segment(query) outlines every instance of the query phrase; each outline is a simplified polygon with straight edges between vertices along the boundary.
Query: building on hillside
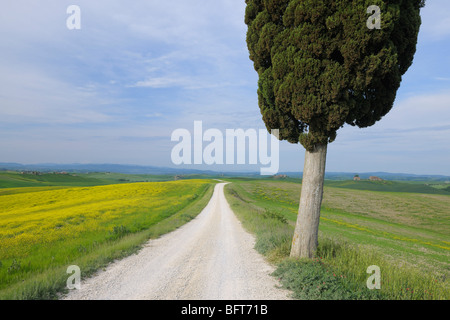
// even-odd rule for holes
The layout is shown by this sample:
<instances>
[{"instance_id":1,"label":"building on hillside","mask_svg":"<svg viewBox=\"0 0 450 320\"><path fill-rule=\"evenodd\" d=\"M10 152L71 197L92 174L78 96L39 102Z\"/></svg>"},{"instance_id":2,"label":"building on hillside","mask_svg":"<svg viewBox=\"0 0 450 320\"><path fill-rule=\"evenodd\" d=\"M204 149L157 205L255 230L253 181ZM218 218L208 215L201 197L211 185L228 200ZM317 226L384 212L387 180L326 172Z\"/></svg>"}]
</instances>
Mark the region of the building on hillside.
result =
<instances>
[{"instance_id":1,"label":"building on hillside","mask_svg":"<svg viewBox=\"0 0 450 320\"><path fill-rule=\"evenodd\" d=\"M362 179L358 176L360 175L355 175L353 179L355 181L359 181Z\"/></svg>"},{"instance_id":2,"label":"building on hillside","mask_svg":"<svg viewBox=\"0 0 450 320\"><path fill-rule=\"evenodd\" d=\"M369 179L371 181L382 181L384 180L376 176L370 176Z\"/></svg>"}]
</instances>

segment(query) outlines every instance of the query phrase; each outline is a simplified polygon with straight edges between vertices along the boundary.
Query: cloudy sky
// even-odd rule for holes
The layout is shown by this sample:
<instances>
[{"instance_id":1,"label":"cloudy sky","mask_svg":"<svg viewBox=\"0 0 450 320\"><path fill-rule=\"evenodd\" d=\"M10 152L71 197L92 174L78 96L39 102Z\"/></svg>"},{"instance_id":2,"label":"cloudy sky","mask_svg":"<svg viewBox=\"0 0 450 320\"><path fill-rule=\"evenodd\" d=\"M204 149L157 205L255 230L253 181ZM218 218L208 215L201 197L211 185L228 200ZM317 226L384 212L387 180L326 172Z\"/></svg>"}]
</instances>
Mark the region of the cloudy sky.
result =
<instances>
[{"instance_id":1,"label":"cloudy sky","mask_svg":"<svg viewBox=\"0 0 450 320\"><path fill-rule=\"evenodd\" d=\"M201 120L205 129L264 128L257 102L257 75L249 59L245 39L247 28L243 21L245 2L241 0L149 0L145 1L103 0L90 1L84 0L17 0L4 2L0 14L0 158L0 162L37 163L105 163L172 166L171 151L176 143L171 141L171 133L180 127L193 131L194 120ZM414 63L404 78L394 108L382 121L367 129L345 127L339 131L337 141L330 145L327 161L327 171L365 172L376 171L450 175L450 15L450 0L431 0L422 11L423 22ZM280 171L303 171L304 148L283 141L280 146ZM81 30L69 30L66 25L68 6L77 4L81 10ZM225 166L211 169L229 171L242 168ZM259 166L247 166L246 169L259 170Z\"/></svg>"}]
</instances>

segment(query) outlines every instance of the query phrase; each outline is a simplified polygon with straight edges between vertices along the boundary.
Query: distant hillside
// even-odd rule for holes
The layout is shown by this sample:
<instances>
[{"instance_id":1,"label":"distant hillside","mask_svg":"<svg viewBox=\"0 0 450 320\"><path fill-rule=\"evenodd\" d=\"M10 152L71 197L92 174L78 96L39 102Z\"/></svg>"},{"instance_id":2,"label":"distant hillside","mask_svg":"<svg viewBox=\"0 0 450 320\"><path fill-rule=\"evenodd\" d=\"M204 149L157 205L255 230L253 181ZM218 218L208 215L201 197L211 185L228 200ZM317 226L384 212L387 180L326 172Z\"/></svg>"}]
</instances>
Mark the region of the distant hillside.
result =
<instances>
[{"instance_id":1,"label":"distant hillside","mask_svg":"<svg viewBox=\"0 0 450 320\"><path fill-rule=\"evenodd\" d=\"M92 186L109 184L113 182L82 176L75 176L67 174L54 174L46 173L39 175L28 173L22 174L18 172L0 172L0 188L34 187L43 186Z\"/></svg>"},{"instance_id":2,"label":"distant hillside","mask_svg":"<svg viewBox=\"0 0 450 320\"><path fill-rule=\"evenodd\" d=\"M190 175L195 174L200 175L223 176L259 176L259 172L221 172L209 170L186 169L182 168L159 167L155 166L124 165L118 164L26 164L26 165L15 163L0 163L0 170L27 171L52 172L56 171L60 172L63 171L73 173L85 173L104 172L128 174L166 175Z\"/></svg>"},{"instance_id":3,"label":"distant hillside","mask_svg":"<svg viewBox=\"0 0 450 320\"><path fill-rule=\"evenodd\" d=\"M180 172L180 170L171 168L148 166L127 165L107 164L29 164L25 165L16 163L0 163L0 170L13 170L17 171L21 170L26 171L36 171L45 172L62 171L82 173L97 172L109 172L129 174L153 174L157 175L162 174L176 174ZM189 172L201 172L197 170L189 170Z\"/></svg>"},{"instance_id":4,"label":"distant hillside","mask_svg":"<svg viewBox=\"0 0 450 320\"><path fill-rule=\"evenodd\" d=\"M369 181L365 180L359 181L348 180L344 181L333 180L329 180L325 182L325 186L332 187L371 191L392 192L419 193L429 194L433 194L450 195L450 192L443 189L437 189L424 184L393 181Z\"/></svg>"},{"instance_id":5,"label":"distant hillside","mask_svg":"<svg viewBox=\"0 0 450 320\"><path fill-rule=\"evenodd\" d=\"M174 175L139 175L115 173L66 173L62 174L61 172L54 173L33 171L32 172L8 171L0 171L0 188L32 187L57 186L91 186L126 183L133 182L140 182L163 181L174 180Z\"/></svg>"},{"instance_id":6,"label":"distant hillside","mask_svg":"<svg viewBox=\"0 0 450 320\"><path fill-rule=\"evenodd\" d=\"M351 178L343 179L343 176L338 176L342 179L332 180L334 179L326 179L325 182L326 187L340 188L371 191L390 192L418 193L431 194L450 195L450 186L437 188L436 186L443 186L446 184L433 182L428 180L422 181L389 181L391 180L375 181L363 180L354 182L352 174ZM272 177L269 179L288 182L301 183L301 174L292 175L292 173L285 178L277 177ZM247 179L243 178L236 178L239 180L254 180L251 178Z\"/></svg>"},{"instance_id":7,"label":"distant hillside","mask_svg":"<svg viewBox=\"0 0 450 320\"><path fill-rule=\"evenodd\" d=\"M432 182L441 182L450 181L450 176L440 175L422 175L410 174L398 173L376 172L370 172L360 173L356 172L352 173L346 172L326 172L325 177L326 180L353 180L354 176L357 175L363 180L368 179L372 176L376 176L384 180L395 181L414 181L425 182L423 181ZM303 173L299 172L279 172L282 174L295 178L301 178Z\"/></svg>"},{"instance_id":8,"label":"distant hillside","mask_svg":"<svg viewBox=\"0 0 450 320\"><path fill-rule=\"evenodd\" d=\"M181 179L210 179L219 178L244 180L265 179L299 183L301 182L301 174L291 175L280 175L272 177L265 177L255 174L251 174L235 176L216 174L167 174L163 175L147 174L138 174L107 172L77 173L48 172L34 171L29 171L0 171L0 188L35 187L41 187L56 186L63 187L90 186L139 182L167 181ZM366 180L356 181L352 179L342 180L336 180L326 179L325 186L331 187L374 191L420 193L450 195L450 186L447 187L445 183L437 184L442 187L436 188L437 183L402 181L392 181L388 180L380 181L370 181Z\"/></svg>"},{"instance_id":9,"label":"distant hillside","mask_svg":"<svg viewBox=\"0 0 450 320\"><path fill-rule=\"evenodd\" d=\"M442 175L421 175L398 173L376 172L367 172L369 173L327 173L327 179L334 180L348 180L352 179L357 174L358 174L361 179L369 179L370 176L376 176L384 180L397 181L450 181L450 177Z\"/></svg>"},{"instance_id":10,"label":"distant hillside","mask_svg":"<svg viewBox=\"0 0 450 320\"><path fill-rule=\"evenodd\" d=\"M26 165L15 163L0 163L0 170L29 171L39 171L44 172L63 171L77 173L82 173L105 172L126 174L149 175L197 175L201 176L206 175L210 176L241 177L264 178L257 172L242 172L202 170L164 167L129 165L107 164L32 164ZM417 181L440 182L450 181L450 177L442 175L420 175L399 173L371 172L362 173L356 172L351 173L347 172L326 172L325 179L330 180L352 180L355 174L359 175L362 180L367 179L371 176L377 176L385 180L394 181ZM286 175L291 178L302 178L302 172L279 172L279 175Z\"/></svg>"}]
</instances>

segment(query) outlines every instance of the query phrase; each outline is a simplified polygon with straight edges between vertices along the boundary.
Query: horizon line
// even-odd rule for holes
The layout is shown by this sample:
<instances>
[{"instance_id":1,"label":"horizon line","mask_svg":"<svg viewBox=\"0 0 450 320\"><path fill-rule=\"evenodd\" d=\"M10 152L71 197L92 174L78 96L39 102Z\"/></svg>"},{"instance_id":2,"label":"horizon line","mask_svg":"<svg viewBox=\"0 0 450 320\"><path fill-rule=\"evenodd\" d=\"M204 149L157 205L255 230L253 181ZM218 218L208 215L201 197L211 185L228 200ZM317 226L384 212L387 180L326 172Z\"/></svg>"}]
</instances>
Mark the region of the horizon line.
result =
<instances>
[{"instance_id":1,"label":"horizon line","mask_svg":"<svg viewBox=\"0 0 450 320\"><path fill-rule=\"evenodd\" d=\"M7 168L2 168L1 165L17 165L26 167L27 166L44 166L48 167L55 166L69 166L73 165L80 166L115 166L136 167L145 168L166 169L184 171L189 171L210 172L218 174L237 174L241 173L252 174L256 174L260 175L258 171L248 170L242 170L230 171L200 168L186 168L165 166L151 165L152 164L145 165L133 164L129 163L125 164L113 163L42 163L28 163L28 164L16 162L0 162L0 170L9 169ZM326 171L326 174L353 174L357 175L366 174L382 174L399 175L422 176L450 177L450 175L444 174L412 173L399 172L379 171L375 170L373 171ZM271 176L287 173L298 174L303 174L303 171L280 170L275 174Z\"/></svg>"}]
</instances>

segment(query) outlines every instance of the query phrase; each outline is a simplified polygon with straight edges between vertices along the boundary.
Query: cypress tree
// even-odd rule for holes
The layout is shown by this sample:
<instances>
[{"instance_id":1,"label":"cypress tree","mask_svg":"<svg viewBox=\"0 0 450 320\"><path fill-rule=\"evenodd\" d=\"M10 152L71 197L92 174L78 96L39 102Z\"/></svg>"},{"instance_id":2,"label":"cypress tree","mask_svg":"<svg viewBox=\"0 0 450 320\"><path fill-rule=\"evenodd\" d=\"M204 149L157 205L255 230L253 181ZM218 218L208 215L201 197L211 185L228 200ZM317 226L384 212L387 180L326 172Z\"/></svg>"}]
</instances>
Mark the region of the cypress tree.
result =
<instances>
[{"instance_id":1,"label":"cypress tree","mask_svg":"<svg viewBox=\"0 0 450 320\"><path fill-rule=\"evenodd\" d=\"M279 129L279 138L295 144L300 143L306 149L301 198L296 229L292 243L291 256L300 257L312 257L318 243L318 230L322 198L327 146L336 139L337 131L346 124L363 128L372 126L391 110L403 76L412 64L421 23L420 10L424 5L424 0L246 0L245 22L248 27L247 44L254 67L259 76L257 95L262 118L268 130ZM374 13L367 9L371 6L377 6L380 10L381 28L369 28Z\"/></svg>"}]
</instances>

